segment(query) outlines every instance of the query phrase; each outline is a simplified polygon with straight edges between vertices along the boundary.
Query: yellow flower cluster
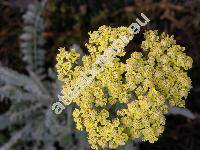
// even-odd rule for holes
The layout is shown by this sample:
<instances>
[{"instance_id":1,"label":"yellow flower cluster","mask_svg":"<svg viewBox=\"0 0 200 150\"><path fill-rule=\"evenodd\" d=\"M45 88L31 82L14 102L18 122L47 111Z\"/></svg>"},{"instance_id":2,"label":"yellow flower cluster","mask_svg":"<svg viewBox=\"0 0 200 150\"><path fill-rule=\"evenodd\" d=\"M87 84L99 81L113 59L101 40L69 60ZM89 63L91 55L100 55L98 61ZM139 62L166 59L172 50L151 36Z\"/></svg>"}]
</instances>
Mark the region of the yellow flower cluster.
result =
<instances>
[{"instance_id":1,"label":"yellow flower cluster","mask_svg":"<svg viewBox=\"0 0 200 150\"><path fill-rule=\"evenodd\" d=\"M64 95L64 99L67 104L73 102L77 104L77 108L73 111L73 116L78 130L85 130L88 134L88 139L92 149L105 148L116 148L121 145L125 145L128 140L134 140L138 138L144 141L148 141L152 143L158 140L159 135L164 131L165 119L165 115L168 111L169 107L173 106L184 107L185 100L191 87L191 81L186 72L192 65L192 59L183 52L184 48L176 44L175 38L164 33L159 37L156 31L148 31L144 34L146 39L141 44L142 52L134 52L128 60L124 63L119 58L119 56L124 56L125 52L118 52L116 57L111 60L112 65L104 64L104 70L96 75L93 81L88 86L81 90L79 96L70 101ZM90 53L82 58L83 66L78 66L77 61L80 55L73 51L67 52L64 48L60 48L57 57L58 62L56 66L58 73L58 78L63 81L63 87L62 92L66 93L67 89L73 86L78 86L79 81L76 81L84 72L92 68L92 64L94 63L98 56L102 55L105 50L112 47L110 44L121 36L125 36L130 39L131 35L126 27L114 28L103 26L96 31L89 33L90 37L89 41L86 45ZM125 45L120 47L124 49Z\"/></svg>"}]
</instances>

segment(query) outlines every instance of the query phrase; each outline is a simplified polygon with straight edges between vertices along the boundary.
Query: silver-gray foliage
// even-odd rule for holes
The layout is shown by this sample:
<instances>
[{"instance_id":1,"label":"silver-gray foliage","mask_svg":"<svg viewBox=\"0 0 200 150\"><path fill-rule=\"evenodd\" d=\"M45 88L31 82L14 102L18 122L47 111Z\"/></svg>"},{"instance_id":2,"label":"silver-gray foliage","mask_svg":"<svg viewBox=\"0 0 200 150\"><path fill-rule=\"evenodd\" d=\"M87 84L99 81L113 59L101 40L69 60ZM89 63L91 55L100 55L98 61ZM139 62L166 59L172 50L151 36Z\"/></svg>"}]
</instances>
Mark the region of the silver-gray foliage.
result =
<instances>
[{"instance_id":1,"label":"silver-gray foliage","mask_svg":"<svg viewBox=\"0 0 200 150\"><path fill-rule=\"evenodd\" d=\"M0 119L1 123L0 129L9 128L11 135L11 139L4 145L0 149L2 150L11 149L13 145L19 141L28 142L34 142L33 147L28 149L37 149L42 146L45 150L46 148L50 149L50 147L55 150L54 143L65 139L60 139L69 133L71 127L67 127L67 119L64 114L60 118L51 112L51 103L56 100L55 93L59 90L59 86L55 83L43 83L32 71L30 76L26 76L4 67L0 67L0 79L4 84L0 88L0 95L9 98L11 101L11 105L8 111L4 114L0 115ZM27 145L19 144L21 145L17 148L22 147L26 147ZM68 145L61 145L65 147ZM47 84L49 88L47 89ZM14 127L17 126L17 128Z\"/></svg>"},{"instance_id":2,"label":"silver-gray foliage","mask_svg":"<svg viewBox=\"0 0 200 150\"><path fill-rule=\"evenodd\" d=\"M27 63L27 67L28 69L33 71L37 74L42 74L45 70L44 71L45 59L45 53L46 53L43 47L45 43L45 40L42 34L44 30L44 21L42 16L41 15L44 9L44 8L46 1L42 1L42 2L35 1L34 3L29 5L27 11L23 16L24 23L23 32L20 37L20 48L23 55L23 61Z\"/></svg>"}]
</instances>

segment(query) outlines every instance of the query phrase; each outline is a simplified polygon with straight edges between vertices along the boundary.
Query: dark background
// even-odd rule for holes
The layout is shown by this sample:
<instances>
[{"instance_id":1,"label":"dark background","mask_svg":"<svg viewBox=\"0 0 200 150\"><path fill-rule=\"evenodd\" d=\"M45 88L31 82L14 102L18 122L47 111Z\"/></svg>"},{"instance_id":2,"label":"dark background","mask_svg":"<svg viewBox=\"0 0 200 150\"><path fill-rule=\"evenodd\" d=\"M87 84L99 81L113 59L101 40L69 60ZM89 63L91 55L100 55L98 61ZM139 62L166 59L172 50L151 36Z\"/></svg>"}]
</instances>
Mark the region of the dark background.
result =
<instances>
[{"instance_id":1,"label":"dark background","mask_svg":"<svg viewBox=\"0 0 200 150\"><path fill-rule=\"evenodd\" d=\"M180 115L172 116L167 116L166 129L157 142L150 144L147 142L140 144L140 150L200 150L200 61L200 0L111 0L49 0L44 3L40 16L44 20L40 25L44 28L37 33L46 41L39 45L45 52L44 62L42 66L44 74L48 72L49 68L53 69L56 62L55 57L57 53L57 49L64 46L69 47L74 44L79 45L84 52L88 53L84 45L88 40L88 32L95 30L102 25L108 25L113 27L117 27L122 25L128 27L142 12L151 20L148 25L142 28L140 32L129 45L126 50L128 54L136 50L140 50L140 44L143 39L143 34L144 30L149 29L158 30L160 33L165 32L176 37L177 43L186 48L186 53L193 58L193 67L189 72L192 82L193 87L191 90L186 102L186 107L196 115L196 119L189 119ZM28 24L22 16L28 11L28 5L34 3L34 0L0 0L0 65L11 69L25 75L29 76L27 69L27 63L23 60L24 54L20 45L24 39L19 38L24 32L24 27ZM16 131L27 123L23 123L19 125L0 129L0 145L6 144ZM13 103L8 96L0 96L0 114L6 114L9 110ZM31 140L28 142L14 142L12 149L34 149L31 146L27 147L26 145L32 145L36 142ZM61 145L59 140L54 140L54 146L58 149L64 149ZM42 81L53 81L47 76L42 78ZM77 141L74 137L72 132L72 144L76 145ZM44 143L40 140L37 149L41 149ZM4 123L0 118L0 124ZM66 149L73 149L72 146ZM67 137L63 138L68 141ZM30 40L24 40L31 42Z\"/></svg>"}]
</instances>

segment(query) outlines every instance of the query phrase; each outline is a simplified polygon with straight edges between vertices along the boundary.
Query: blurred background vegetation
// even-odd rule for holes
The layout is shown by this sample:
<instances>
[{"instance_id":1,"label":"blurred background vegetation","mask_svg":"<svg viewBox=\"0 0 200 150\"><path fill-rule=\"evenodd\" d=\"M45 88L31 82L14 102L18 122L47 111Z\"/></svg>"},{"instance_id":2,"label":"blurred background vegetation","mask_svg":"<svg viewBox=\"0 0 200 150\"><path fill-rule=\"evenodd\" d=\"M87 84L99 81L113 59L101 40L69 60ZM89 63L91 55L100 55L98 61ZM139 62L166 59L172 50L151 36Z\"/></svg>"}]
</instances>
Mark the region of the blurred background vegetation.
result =
<instances>
[{"instance_id":1,"label":"blurred background vegetation","mask_svg":"<svg viewBox=\"0 0 200 150\"><path fill-rule=\"evenodd\" d=\"M140 50L140 44L143 39L143 31L149 29L154 29L159 31L160 33L164 31L171 35L174 34L178 44L186 47L187 55L191 56L194 60L193 67L189 72L193 86L186 102L187 107L193 114L188 113L184 116L180 115L171 115L167 116L166 129L155 144L141 143L136 147L131 143L118 149L125 149L129 150L138 148L142 150L200 150L200 48L200 0L103 0L10 0L0 0L0 150L79 150L90 149L84 132L80 132L75 129L73 120L71 116L71 111L74 106L67 107L66 111L61 115L55 115L51 110L52 103L56 101L60 86L54 68L56 62L55 59L58 47L74 47L82 53L88 53L84 45L88 39L88 32L95 30L102 25L106 25L114 27L122 26L129 26L142 12L150 18L151 22L138 33L134 39L126 48L127 58L134 50Z\"/></svg>"}]
</instances>

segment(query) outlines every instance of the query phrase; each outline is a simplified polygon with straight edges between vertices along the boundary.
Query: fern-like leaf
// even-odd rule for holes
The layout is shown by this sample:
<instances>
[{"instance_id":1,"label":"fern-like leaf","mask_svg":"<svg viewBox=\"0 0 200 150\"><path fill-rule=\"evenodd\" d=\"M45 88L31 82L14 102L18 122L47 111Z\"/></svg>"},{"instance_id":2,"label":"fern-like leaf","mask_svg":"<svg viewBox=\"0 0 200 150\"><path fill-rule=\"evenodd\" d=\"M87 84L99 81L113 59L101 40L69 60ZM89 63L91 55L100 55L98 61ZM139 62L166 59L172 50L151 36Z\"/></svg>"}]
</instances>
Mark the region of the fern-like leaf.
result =
<instances>
[{"instance_id":1,"label":"fern-like leaf","mask_svg":"<svg viewBox=\"0 0 200 150\"><path fill-rule=\"evenodd\" d=\"M45 43L45 40L43 36L42 37L42 33L44 30L44 23L43 19L41 15L43 11L44 7L44 5L46 1L38 2L40 1L35 1L34 3L29 5L28 8L27 12L23 15L24 23L23 32L21 36L20 37L20 41L21 39L20 45L21 51L23 55L23 59L27 64L27 68L30 70L34 71L36 74L41 75L44 73L45 69L44 70L45 60L45 50L42 48Z\"/></svg>"}]
</instances>

